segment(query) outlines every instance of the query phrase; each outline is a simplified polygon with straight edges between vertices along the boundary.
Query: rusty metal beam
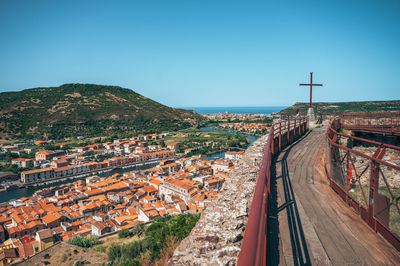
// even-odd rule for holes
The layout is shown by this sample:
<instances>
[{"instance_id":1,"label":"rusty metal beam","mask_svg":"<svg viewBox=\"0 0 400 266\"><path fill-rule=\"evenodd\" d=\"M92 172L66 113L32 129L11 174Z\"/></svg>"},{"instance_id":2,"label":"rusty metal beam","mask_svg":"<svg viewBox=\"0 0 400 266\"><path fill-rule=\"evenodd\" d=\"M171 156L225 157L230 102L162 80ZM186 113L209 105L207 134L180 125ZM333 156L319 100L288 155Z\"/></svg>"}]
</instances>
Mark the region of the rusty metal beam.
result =
<instances>
[{"instance_id":1,"label":"rusty metal beam","mask_svg":"<svg viewBox=\"0 0 400 266\"><path fill-rule=\"evenodd\" d=\"M328 143L328 147L331 151L330 153L334 156L326 163L330 164L330 170L333 166L333 160L338 160L336 153L334 148L345 151L348 154L355 154L369 160L368 167L360 174L358 174L350 155L351 164L355 171L356 177L359 179L366 171L369 167L370 172L369 189L369 197L368 202L365 196L360 182L360 188L363 194L363 197L367 204L367 209L361 206L352 196L349 192L336 183L332 172L327 171L330 186L339 194L342 199L359 211L360 215L372 229L379 233L398 250L400 251L400 236L395 232L390 230L389 219L389 210L390 206L395 207L400 216L400 212L399 199L395 198L392 190L383 173L382 166L388 167L396 171L400 172L400 167L387 162L383 160L387 148L389 148L400 151L400 147L395 146L346 135L336 132L345 124L342 116L341 120L336 120L332 121L325 135ZM338 136L350 138L376 145L377 148L372 157L355 150L336 143ZM383 178L384 184L390 195L391 199L379 193L379 178ZM372 125L370 129L372 131L376 130ZM389 121L393 124L393 118ZM347 161L347 168L349 165L349 161ZM339 161L339 164L344 163Z\"/></svg>"}]
</instances>

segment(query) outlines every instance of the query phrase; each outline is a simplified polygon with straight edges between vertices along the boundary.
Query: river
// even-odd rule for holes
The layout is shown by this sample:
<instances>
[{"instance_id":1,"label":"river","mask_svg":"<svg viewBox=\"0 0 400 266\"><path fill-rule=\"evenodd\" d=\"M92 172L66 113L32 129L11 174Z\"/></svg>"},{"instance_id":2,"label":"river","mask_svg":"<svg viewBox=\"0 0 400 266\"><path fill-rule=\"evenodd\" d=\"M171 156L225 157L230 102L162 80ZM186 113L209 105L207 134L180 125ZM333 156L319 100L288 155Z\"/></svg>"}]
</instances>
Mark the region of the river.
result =
<instances>
[{"instance_id":1,"label":"river","mask_svg":"<svg viewBox=\"0 0 400 266\"><path fill-rule=\"evenodd\" d=\"M217 129L209 126L205 127L201 127L200 130L211 131L217 132L228 133L234 135L238 134L239 135L249 138L250 142L248 146L246 148L248 147L255 141L260 137L258 136L257 136L246 134L235 132ZM215 153L208 156L208 159L213 159L220 158L225 156L225 152L217 152L219 153Z\"/></svg>"},{"instance_id":2,"label":"river","mask_svg":"<svg viewBox=\"0 0 400 266\"><path fill-rule=\"evenodd\" d=\"M69 179L62 181L40 186L30 187L23 188L12 191L5 192L0 192L0 203L23 197L29 197L33 195L35 191L45 188L73 182L77 180L84 180L88 176L73 179ZM153 164L135 166L128 168L122 169L118 168L111 171L98 174L98 176L104 177L109 176L115 173L122 173L137 170L143 170L151 168L159 163L155 163ZM200 130L228 133L234 135L238 134L242 136L250 138L250 142L249 147L253 142L259 138L258 136L222 130L217 129L208 126L200 128ZM218 152L208 156L208 159L213 159L220 158L225 156L225 152Z\"/></svg>"}]
</instances>

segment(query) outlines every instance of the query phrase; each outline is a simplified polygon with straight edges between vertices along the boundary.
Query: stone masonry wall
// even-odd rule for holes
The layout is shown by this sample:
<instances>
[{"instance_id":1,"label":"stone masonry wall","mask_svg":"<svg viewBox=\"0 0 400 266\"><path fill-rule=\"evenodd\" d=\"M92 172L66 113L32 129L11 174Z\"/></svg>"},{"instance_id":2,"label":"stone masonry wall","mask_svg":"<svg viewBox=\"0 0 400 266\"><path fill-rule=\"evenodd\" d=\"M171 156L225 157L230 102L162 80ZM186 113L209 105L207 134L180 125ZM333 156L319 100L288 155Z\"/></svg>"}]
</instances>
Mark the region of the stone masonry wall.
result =
<instances>
[{"instance_id":1,"label":"stone masonry wall","mask_svg":"<svg viewBox=\"0 0 400 266\"><path fill-rule=\"evenodd\" d=\"M167 265L235 265L237 261L243 236L249 213L256 183L261 165L264 150L267 140L267 134L253 143L246 151L245 155L233 171L230 173L217 197L211 202L203 212L199 220L188 237L183 240L175 251Z\"/></svg>"}]
</instances>

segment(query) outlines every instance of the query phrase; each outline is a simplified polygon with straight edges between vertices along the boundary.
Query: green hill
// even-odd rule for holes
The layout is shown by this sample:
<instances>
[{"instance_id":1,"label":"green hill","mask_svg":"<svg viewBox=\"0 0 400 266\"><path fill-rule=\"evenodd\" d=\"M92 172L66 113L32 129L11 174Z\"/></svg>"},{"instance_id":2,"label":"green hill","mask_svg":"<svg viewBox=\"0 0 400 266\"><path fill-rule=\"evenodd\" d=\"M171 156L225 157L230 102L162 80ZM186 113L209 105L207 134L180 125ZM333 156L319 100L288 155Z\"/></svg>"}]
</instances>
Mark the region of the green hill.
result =
<instances>
[{"instance_id":1,"label":"green hill","mask_svg":"<svg viewBox=\"0 0 400 266\"><path fill-rule=\"evenodd\" d=\"M125 136L129 134L149 133L186 128L204 121L203 117L193 111L171 108L147 98L129 89L113 86L86 84L66 84L58 87L48 87L28 89L18 92L6 92L0 93L0 135L1 139L48 138L56 139L73 136L107 136L112 135Z\"/></svg>"},{"instance_id":2,"label":"green hill","mask_svg":"<svg viewBox=\"0 0 400 266\"><path fill-rule=\"evenodd\" d=\"M318 115L339 115L344 113L357 112L369 112L392 111L400 111L400 99L395 101L376 101L354 102L334 102L330 103L322 102L317 102L313 103L314 112ZM297 103L279 112L279 114L286 115L294 115L296 112L296 110L299 110L301 114L306 114L309 107L309 103Z\"/></svg>"}]
</instances>

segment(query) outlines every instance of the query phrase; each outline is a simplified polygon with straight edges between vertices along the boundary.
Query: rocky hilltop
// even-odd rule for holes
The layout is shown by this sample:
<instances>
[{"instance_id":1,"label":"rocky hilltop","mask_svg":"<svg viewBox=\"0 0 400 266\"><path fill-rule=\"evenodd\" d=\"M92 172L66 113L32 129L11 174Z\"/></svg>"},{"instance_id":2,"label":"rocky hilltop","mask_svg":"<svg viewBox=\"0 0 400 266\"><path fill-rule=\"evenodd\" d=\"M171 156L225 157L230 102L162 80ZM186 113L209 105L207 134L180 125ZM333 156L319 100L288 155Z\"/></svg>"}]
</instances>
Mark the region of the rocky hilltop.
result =
<instances>
[{"instance_id":1,"label":"rocky hilltop","mask_svg":"<svg viewBox=\"0 0 400 266\"><path fill-rule=\"evenodd\" d=\"M45 87L29 89L18 92L6 92L0 93L0 137L9 139L34 138L51 138L55 139L72 136L99 136L132 134L152 132L156 133L161 131L172 130L189 127L203 121L203 117L193 111L171 108L143 96L129 89L116 86L110 86L90 84L65 84L58 87Z\"/></svg>"},{"instance_id":2,"label":"rocky hilltop","mask_svg":"<svg viewBox=\"0 0 400 266\"><path fill-rule=\"evenodd\" d=\"M400 111L400 100L395 101L375 101L353 102L330 102L332 103L324 102L317 102L313 103L313 107L317 115L339 115L344 113L357 112L369 112L392 111ZM279 114L288 115L294 115L297 109L303 114L306 114L309 107L309 103L301 103L299 102L279 112Z\"/></svg>"}]
</instances>

